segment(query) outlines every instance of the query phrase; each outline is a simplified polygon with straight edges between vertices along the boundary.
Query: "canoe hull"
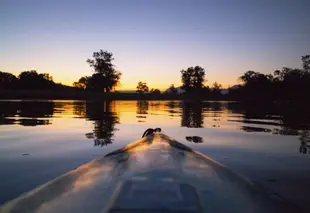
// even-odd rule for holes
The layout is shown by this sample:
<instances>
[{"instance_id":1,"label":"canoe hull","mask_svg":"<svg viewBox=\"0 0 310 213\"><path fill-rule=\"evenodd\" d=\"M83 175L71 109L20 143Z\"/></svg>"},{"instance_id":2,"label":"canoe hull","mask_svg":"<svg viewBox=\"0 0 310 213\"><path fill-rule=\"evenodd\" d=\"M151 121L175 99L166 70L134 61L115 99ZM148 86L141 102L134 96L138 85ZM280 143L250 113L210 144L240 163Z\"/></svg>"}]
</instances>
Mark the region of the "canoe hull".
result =
<instances>
[{"instance_id":1,"label":"canoe hull","mask_svg":"<svg viewBox=\"0 0 310 213\"><path fill-rule=\"evenodd\" d=\"M279 196L271 195L252 182L228 169L224 166L161 133L154 133L123 148L98 159L94 160L47 183L2 206L0 212L30 212L45 213L60 212L102 212L182 212L186 213L211 212L294 212L298 211Z\"/></svg>"}]
</instances>

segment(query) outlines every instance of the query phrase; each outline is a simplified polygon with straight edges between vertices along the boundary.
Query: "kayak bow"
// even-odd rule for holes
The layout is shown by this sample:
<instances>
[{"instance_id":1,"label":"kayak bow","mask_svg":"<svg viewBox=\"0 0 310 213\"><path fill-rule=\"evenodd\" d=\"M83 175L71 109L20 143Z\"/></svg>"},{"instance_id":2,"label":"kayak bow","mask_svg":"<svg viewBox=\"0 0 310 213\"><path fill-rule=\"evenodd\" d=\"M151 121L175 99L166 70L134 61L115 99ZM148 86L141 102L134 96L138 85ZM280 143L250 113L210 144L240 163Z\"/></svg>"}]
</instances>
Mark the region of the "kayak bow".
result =
<instances>
[{"instance_id":1,"label":"kayak bow","mask_svg":"<svg viewBox=\"0 0 310 213\"><path fill-rule=\"evenodd\" d=\"M53 180L3 205L0 209L0 213L16 213L21 212L26 213L30 212L42 213L62 212L115 213L149 212L174 213L181 212L185 213L220 212L296 212L296 209L292 209L284 200L277 196L272 196L253 183L228 169L224 166L165 135L159 132L155 132L143 138L103 157L92 161Z\"/></svg>"}]
</instances>

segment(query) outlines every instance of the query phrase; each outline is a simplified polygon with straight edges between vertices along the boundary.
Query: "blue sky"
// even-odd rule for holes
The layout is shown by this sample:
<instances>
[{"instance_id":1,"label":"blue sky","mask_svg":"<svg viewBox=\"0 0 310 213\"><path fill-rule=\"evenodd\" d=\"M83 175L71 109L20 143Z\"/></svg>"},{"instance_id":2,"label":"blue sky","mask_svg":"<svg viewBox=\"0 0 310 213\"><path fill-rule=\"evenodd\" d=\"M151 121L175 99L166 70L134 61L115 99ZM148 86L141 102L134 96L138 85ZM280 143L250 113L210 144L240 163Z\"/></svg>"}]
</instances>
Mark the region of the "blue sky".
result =
<instances>
[{"instance_id":1,"label":"blue sky","mask_svg":"<svg viewBox=\"0 0 310 213\"><path fill-rule=\"evenodd\" d=\"M123 73L121 81L122 89L133 89L140 80L148 82L149 86L163 89L171 84L180 85L180 70L190 66L199 65L205 68L207 72L207 85L217 81L225 86L237 83L237 79L244 71L253 70L265 73L271 72L284 66L301 67L300 59L302 55L310 54L310 32L309 25L310 15L309 11L310 1L294 0L216 0L212 1L202 0L116 0L110 1L50 0L0 0L0 70L17 74L24 70L35 69L41 72L48 72L54 77L55 81L70 85L80 77L93 73L85 60L92 56L92 52L105 49L114 53L116 67Z\"/></svg>"}]
</instances>

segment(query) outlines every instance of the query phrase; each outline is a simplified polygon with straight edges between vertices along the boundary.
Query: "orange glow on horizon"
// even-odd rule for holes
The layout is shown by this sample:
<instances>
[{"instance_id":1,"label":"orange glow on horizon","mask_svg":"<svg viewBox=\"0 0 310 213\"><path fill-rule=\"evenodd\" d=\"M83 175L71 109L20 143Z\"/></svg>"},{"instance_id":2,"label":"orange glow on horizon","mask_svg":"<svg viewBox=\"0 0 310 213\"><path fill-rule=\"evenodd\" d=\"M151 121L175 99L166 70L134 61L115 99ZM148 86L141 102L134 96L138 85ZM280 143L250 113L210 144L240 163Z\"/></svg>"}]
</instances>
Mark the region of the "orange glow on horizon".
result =
<instances>
[{"instance_id":1,"label":"orange glow on horizon","mask_svg":"<svg viewBox=\"0 0 310 213\"><path fill-rule=\"evenodd\" d=\"M147 81L143 81L146 82L150 90L151 89L159 89L160 91L164 91L169 88L172 84L174 84L175 87L179 87L183 84L180 83L182 82L166 84L154 83L152 84ZM138 82L126 82L126 84L123 84L121 80L121 84L114 89L118 91L136 90L136 86ZM224 80L222 84L220 80L216 80L217 83L221 84L224 89L239 83L236 81L227 81L227 79ZM73 81L68 80L64 80L60 81L55 80L54 79L55 83L60 83L64 85L71 86L73 86ZM212 87L212 85L215 81L210 82L209 80L208 82L203 85L207 86Z\"/></svg>"},{"instance_id":2,"label":"orange glow on horizon","mask_svg":"<svg viewBox=\"0 0 310 213\"><path fill-rule=\"evenodd\" d=\"M120 85L114 89L118 91L129 90L136 90L136 86L139 81L146 82L149 88L159 89L160 91L164 91L169 88L173 83L175 87L179 87L182 85L181 80L181 76L176 73L176 75L171 75L171 73L167 73L167 76L154 77L153 75L137 77L138 76L129 76L124 70L120 81ZM41 69L37 69L33 68L35 70L40 73L48 73L52 76L55 83L60 83L67 86L73 86L73 83L79 80L80 77L84 76L88 76L92 74L92 72L85 72L85 74L79 75L73 75L69 72L65 72L65 70L60 70L56 72L52 70ZM221 72L207 72L205 85L211 87L214 82L221 84L223 88L227 88L234 85L239 83L238 78L233 75L225 75L225 77L215 73L223 73ZM17 77L21 71L17 72L15 71L5 70L12 73ZM29 69L20 69L23 70L31 70Z\"/></svg>"}]
</instances>

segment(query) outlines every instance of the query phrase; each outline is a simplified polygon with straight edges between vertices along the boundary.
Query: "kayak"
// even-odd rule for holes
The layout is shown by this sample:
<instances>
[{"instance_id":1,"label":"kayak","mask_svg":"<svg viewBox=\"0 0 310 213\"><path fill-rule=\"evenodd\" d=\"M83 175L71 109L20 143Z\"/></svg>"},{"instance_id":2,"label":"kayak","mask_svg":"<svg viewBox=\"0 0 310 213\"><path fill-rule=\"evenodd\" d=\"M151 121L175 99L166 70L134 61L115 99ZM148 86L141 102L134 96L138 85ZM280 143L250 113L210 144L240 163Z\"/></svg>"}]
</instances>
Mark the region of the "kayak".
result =
<instances>
[{"instance_id":1,"label":"kayak","mask_svg":"<svg viewBox=\"0 0 310 213\"><path fill-rule=\"evenodd\" d=\"M15 199L4 204L0 209L0 213L44 213L60 213L64 212L71 213L131 213L135 212L166 213L180 213L227 212L231 213L244 212L248 213L255 212L296 212L295 207L289 204L281 197L268 192L257 185L210 158L180 143L159 131L155 131L139 140L130 144L123 148L115 151L81 166Z\"/></svg>"}]
</instances>

